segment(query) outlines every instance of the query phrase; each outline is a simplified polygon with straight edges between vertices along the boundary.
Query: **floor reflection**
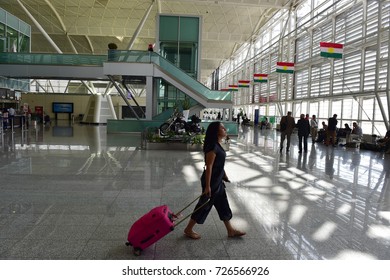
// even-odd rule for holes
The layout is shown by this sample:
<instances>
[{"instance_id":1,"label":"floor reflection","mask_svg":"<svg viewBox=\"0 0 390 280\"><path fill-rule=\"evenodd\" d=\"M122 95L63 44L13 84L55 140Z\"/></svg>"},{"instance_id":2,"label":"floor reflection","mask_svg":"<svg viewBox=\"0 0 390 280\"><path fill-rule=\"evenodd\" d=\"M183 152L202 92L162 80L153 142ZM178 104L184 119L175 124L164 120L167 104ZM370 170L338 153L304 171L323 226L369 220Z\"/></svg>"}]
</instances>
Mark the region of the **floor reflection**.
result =
<instances>
[{"instance_id":1,"label":"floor reflection","mask_svg":"<svg viewBox=\"0 0 390 280\"><path fill-rule=\"evenodd\" d=\"M298 136L293 134L291 140L292 146L289 153L278 153L278 148L280 141L280 135L276 132L271 130L263 131L256 129L247 128L240 130L240 134L236 140L249 146L248 150L251 154L261 150L263 156L278 158L279 172L267 174L275 184L279 184L289 193L284 208L279 210L279 215L283 216L278 229L278 236L287 237L291 251L300 251L300 258L307 259L338 258L338 250L346 250L364 252L367 258L382 258L389 259L388 251L390 243L390 230L389 221L377 217L382 216L382 208L387 214L389 197L388 183L390 156L385 154L341 147L327 147L319 142L309 146L309 153L297 153ZM277 202L275 194L269 197L269 201ZM290 217L295 217L292 224ZM380 251L374 253L374 248ZM305 208L305 215L301 210Z\"/></svg>"},{"instance_id":2,"label":"floor reflection","mask_svg":"<svg viewBox=\"0 0 390 280\"><path fill-rule=\"evenodd\" d=\"M140 136L132 134L107 134L106 126L85 126L64 121L50 126L30 127L28 131L7 132L1 135L0 166L0 259L133 259L132 251L123 245L129 226L144 213L159 204L167 204L174 210L180 209L200 193L199 179L205 164L202 152L140 150ZM242 240L227 239L223 227L214 210L204 226L196 228L202 235L200 242L194 243L184 238L179 228L142 255L146 259L323 259L390 259L390 155L342 147L327 147L319 143L309 144L308 153L298 154L298 135L292 134L290 152L279 153L280 135L278 131L239 126L239 135L232 137L225 168L232 183L227 184L227 190L234 215L232 223L248 232ZM58 254L53 255L53 241L64 235L68 236L62 243L54 246Z\"/></svg>"}]
</instances>

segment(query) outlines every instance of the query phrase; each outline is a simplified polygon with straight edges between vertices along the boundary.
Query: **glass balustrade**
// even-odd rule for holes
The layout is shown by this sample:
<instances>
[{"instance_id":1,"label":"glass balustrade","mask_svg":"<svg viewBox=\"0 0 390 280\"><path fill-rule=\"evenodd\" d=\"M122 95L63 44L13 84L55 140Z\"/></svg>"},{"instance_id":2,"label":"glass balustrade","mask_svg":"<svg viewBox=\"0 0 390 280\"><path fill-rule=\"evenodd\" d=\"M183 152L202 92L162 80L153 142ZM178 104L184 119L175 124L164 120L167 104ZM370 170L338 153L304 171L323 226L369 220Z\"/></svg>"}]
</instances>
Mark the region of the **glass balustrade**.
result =
<instances>
[{"instance_id":1,"label":"glass balustrade","mask_svg":"<svg viewBox=\"0 0 390 280\"><path fill-rule=\"evenodd\" d=\"M153 63L159 66L162 70L190 88L195 92L210 100L229 101L231 100L231 93L224 91L217 91L211 90L176 66L156 53L145 51L134 51L110 50L109 61L117 62L136 63ZM102 66L104 62L107 62L108 55L59 54L49 54L27 53L4 53L0 53L0 64L23 64L46 65L61 65L84 66Z\"/></svg>"}]
</instances>

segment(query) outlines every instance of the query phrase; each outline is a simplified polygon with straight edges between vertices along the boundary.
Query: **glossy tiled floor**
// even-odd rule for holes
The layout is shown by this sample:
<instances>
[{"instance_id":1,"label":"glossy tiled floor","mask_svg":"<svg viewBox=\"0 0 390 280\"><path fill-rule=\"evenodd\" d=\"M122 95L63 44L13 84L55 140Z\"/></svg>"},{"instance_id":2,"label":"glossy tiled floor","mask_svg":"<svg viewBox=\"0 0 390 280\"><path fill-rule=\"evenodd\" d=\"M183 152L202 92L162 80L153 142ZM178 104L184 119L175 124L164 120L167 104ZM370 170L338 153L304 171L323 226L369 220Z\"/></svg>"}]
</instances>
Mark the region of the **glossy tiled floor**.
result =
<instances>
[{"instance_id":1,"label":"glossy tiled floor","mask_svg":"<svg viewBox=\"0 0 390 280\"><path fill-rule=\"evenodd\" d=\"M140 136L130 134L107 135L105 126L82 126L78 124L59 123L45 128L31 128L26 133L8 131L1 137L0 164L0 259L248 259L292 260L323 259L390 259L390 203L389 180L390 155L340 147L334 148L310 143L308 154L298 154L296 134L289 153L279 153L279 132L246 128L233 138L227 158L226 169L232 182L226 187L234 215L232 224L248 232L242 239L229 239L214 210L204 225L195 227L203 238L195 241L183 237L183 224L153 246L145 250L140 257L135 257L130 248L124 245L129 228L136 219L155 206L167 203L173 210L177 210L200 194L199 178L203 168L203 155L199 152L175 151L149 151L140 149Z\"/></svg>"}]
</instances>

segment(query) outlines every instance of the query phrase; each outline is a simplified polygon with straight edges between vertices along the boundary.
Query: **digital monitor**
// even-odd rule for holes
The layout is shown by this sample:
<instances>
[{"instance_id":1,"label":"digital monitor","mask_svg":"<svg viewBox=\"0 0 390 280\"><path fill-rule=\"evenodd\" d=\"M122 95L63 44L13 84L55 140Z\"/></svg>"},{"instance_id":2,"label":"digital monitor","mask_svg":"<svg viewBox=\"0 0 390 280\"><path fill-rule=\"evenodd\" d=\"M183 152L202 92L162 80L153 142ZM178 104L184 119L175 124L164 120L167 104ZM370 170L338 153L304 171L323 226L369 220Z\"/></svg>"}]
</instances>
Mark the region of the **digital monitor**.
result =
<instances>
[{"instance_id":1,"label":"digital monitor","mask_svg":"<svg viewBox=\"0 0 390 280\"><path fill-rule=\"evenodd\" d=\"M67 103L53 102L52 105L52 109L53 113L73 113L73 103Z\"/></svg>"}]
</instances>

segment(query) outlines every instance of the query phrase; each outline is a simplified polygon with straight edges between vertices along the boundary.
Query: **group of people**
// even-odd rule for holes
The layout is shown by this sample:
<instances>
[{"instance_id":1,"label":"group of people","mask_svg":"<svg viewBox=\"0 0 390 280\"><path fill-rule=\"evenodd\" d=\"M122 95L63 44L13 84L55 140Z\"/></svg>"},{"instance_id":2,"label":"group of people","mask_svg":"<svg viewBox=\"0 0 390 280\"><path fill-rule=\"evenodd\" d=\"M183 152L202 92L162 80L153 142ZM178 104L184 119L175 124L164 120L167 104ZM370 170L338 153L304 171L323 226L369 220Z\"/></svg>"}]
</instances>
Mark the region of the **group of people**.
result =
<instances>
[{"instance_id":1,"label":"group of people","mask_svg":"<svg viewBox=\"0 0 390 280\"><path fill-rule=\"evenodd\" d=\"M354 139L360 139L362 136L362 130L355 121L354 121L352 130L347 123L344 129L337 129L338 120L337 119L337 113L328 119L328 125L323 120L322 125L322 129L319 130L318 120L314 114L310 120L309 114L301 114L299 119L296 124L291 112L288 112L287 115L282 117L280 122L281 142L280 152L282 152L284 142L287 138L286 150L288 153L290 146L290 137L296 127L297 127L299 143L298 145L299 149L299 153L307 152L307 143L309 135L311 135L313 144L316 142L325 142L325 146L331 145L336 146L338 137L345 137L347 143L352 141ZM389 146L390 144L390 132L389 134Z\"/></svg>"},{"instance_id":2,"label":"group of people","mask_svg":"<svg viewBox=\"0 0 390 280\"><path fill-rule=\"evenodd\" d=\"M30 121L32 114L30 107L21 106L19 110L18 111L16 110L12 107L8 108L0 109L0 126L2 126L3 130L6 130L15 127L15 120L16 117L20 117L20 122L16 124L16 126L24 125L25 129L28 129ZM46 125L50 125L50 116L48 115L44 112L40 119L37 119L42 122Z\"/></svg>"},{"instance_id":3,"label":"group of people","mask_svg":"<svg viewBox=\"0 0 390 280\"><path fill-rule=\"evenodd\" d=\"M280 122L281 142L280 152L284 151L283 150L283 144L287 138L286 151L289 152L291 135L296 127L297 127L299 144L298 145L299 151L297 152L302 153L304 150L305 154L308 150L308 144L307 140L310 134L315 137L317 133L318 125L314 114L311 121L309 121L309 115L301 114L299 119L296 124L291 112L289 111L286 116L283 116Z\"/></svg>"}]
</instances>

